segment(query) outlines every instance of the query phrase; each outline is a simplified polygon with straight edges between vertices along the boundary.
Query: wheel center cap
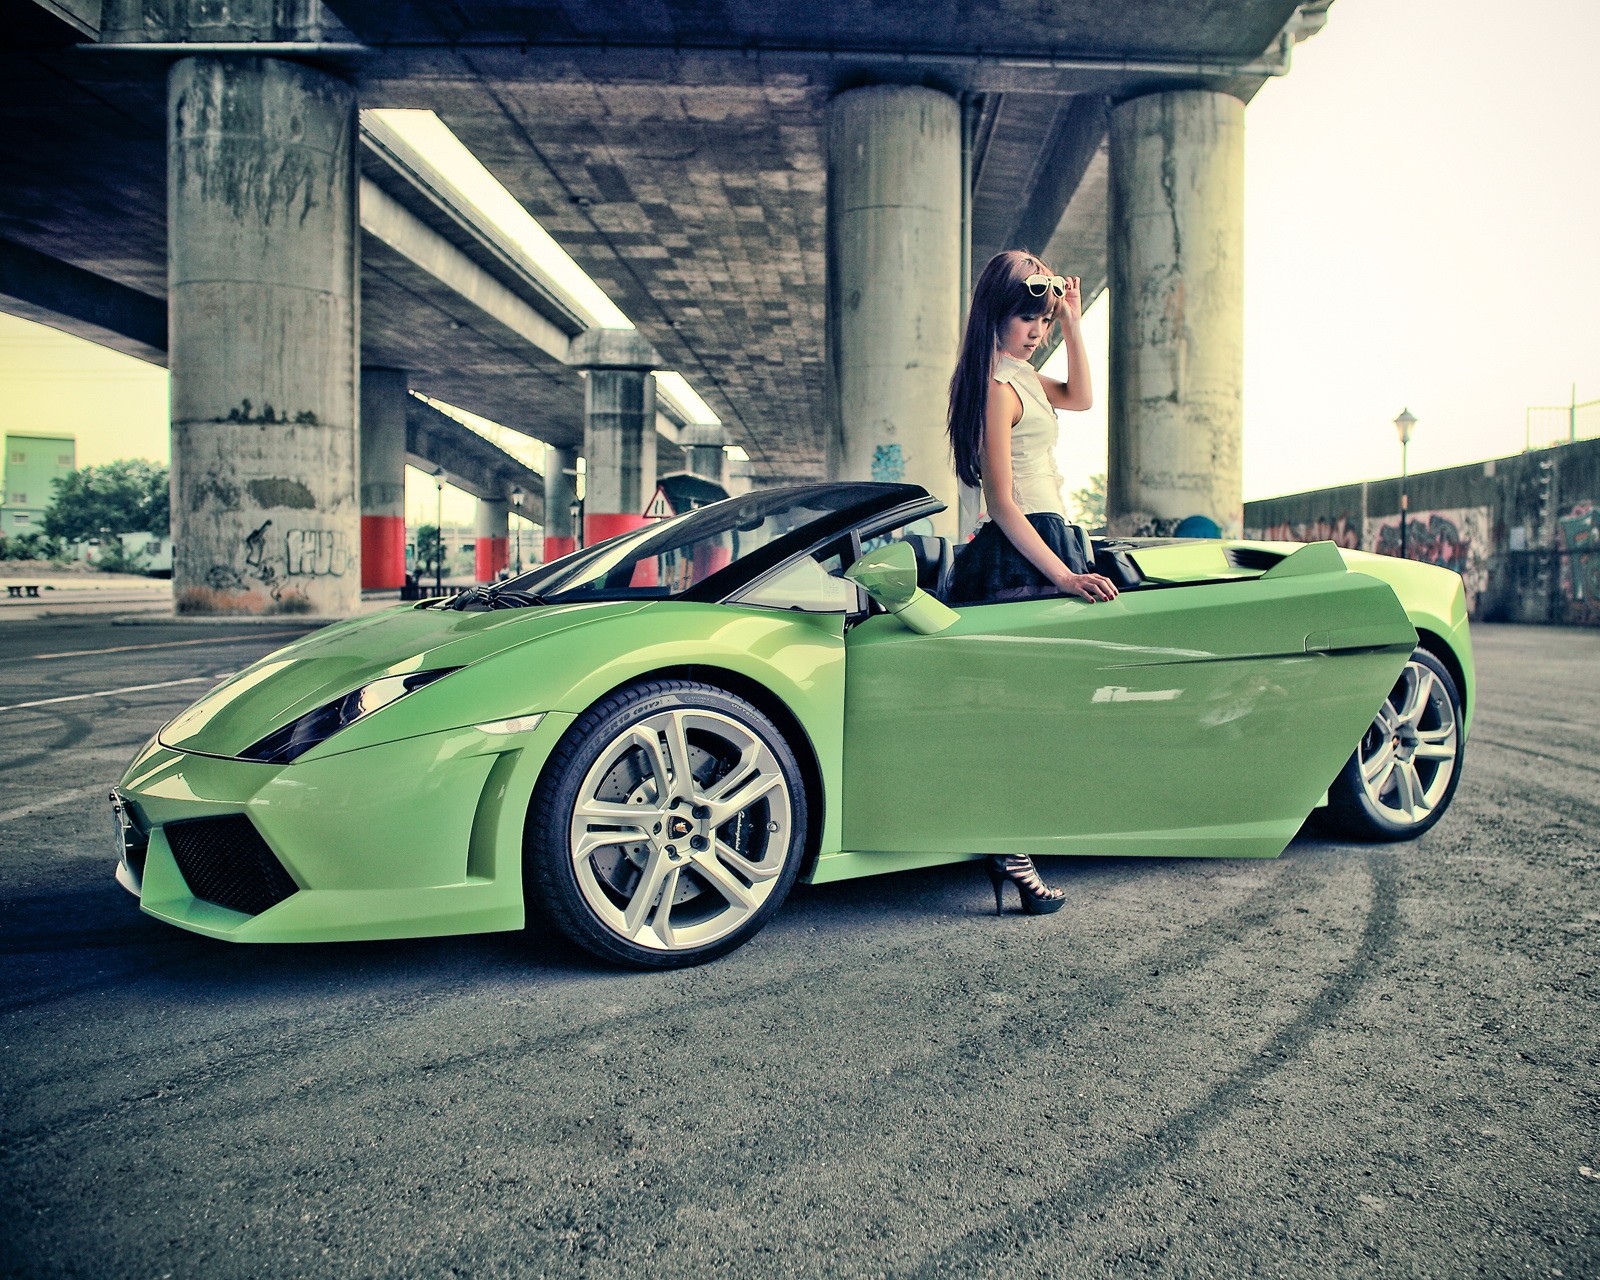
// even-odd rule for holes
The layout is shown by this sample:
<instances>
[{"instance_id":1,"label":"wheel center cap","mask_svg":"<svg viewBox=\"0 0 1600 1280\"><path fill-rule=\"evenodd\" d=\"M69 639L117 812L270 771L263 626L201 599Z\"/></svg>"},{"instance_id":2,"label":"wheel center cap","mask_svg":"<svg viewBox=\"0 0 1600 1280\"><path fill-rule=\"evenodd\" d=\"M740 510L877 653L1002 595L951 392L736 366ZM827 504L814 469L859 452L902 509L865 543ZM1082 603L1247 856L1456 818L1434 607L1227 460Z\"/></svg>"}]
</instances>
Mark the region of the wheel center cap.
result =
<instances>
[{"instance_id":1,"label":"wheel center cap","mask_svg":"<svg viewBox=\"0 0 1600 1280\"><path fill-rule=\"evenodd\" d=\"M674 839L680 839L688 835L693 830L693 826L688 820L675 816L668 822L669 834Z\"/></svg>"}]
</instances>

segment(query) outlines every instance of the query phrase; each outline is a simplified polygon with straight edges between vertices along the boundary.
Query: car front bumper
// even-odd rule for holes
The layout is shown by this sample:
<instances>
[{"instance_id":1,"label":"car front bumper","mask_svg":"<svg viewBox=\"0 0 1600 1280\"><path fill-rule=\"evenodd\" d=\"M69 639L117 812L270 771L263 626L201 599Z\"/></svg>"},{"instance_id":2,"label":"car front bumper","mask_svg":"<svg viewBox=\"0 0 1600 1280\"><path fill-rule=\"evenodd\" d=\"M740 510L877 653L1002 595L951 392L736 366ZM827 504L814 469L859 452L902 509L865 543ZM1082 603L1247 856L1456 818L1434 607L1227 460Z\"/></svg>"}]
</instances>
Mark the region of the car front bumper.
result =
<instances>
[{"instance_id":1,"label":"car front bumper","mask_svg":"<svg viewBox=\"0 0 1600 1280\"><path fill-rule=\"evenodd\" d=\"M295 942L414 937L517 929L524 924L521 853L528 801L545 760L574 716L551 712L531 731L496 735L473 728L449 730L280 766L176 751L152 742L130 766L114 793L128 813L116 879L139 897L142 911L190 931L239 942Z\"/></svg>"}]
</instances>

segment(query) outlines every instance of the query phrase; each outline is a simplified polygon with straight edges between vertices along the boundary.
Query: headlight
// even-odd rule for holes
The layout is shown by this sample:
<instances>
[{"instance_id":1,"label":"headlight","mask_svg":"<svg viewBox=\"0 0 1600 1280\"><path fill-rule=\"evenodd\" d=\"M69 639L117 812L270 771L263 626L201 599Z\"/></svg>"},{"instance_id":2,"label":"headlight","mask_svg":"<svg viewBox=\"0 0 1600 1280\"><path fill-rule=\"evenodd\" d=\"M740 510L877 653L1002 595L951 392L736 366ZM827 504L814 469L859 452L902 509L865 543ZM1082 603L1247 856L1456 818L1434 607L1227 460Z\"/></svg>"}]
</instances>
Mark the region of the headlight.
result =
<instances>
[{"instance_id":1,"label":"headlight","mask_svg":"<svg viewBox=\"0 0 1600 1280\"><path fill-rule=\"evenodd\" d=\"M241 753L240 758L278 764L289 763L338 732L410 693L445 676L460 668L446 668L411 674L386 677L371 682L302 716L260 740Z\"/></svg>"}]
</instances>

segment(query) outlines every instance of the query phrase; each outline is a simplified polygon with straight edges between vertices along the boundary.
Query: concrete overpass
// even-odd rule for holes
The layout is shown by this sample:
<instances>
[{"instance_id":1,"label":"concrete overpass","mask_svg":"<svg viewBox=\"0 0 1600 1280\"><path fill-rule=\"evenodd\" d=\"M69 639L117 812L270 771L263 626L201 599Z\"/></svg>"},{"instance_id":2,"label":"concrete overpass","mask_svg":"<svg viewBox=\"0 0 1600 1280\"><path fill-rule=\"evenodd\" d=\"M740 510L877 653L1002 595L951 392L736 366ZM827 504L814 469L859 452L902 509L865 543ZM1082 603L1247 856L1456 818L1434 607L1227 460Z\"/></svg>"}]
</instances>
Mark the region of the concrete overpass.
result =
<instances>
[{"instance_id":1,"label":"concrete overpass","mask_svg":"<svg viewBox=\"0 0 1600 1280\"><path fill-rule=\"evenodd\" d=\"M653 488L658 449L706 439L707 416L651 372L680 372L747 456L752 482L896 474L957 498L942 440L943 396L971 265L1019 243L1113 295L1111 511L1117 526L1157 527L1197 512L1239 525L1242 105L1322 21L1331 0L1243 0L1223 8L1140 0L1109 8L1087 0L706 6L684 0L435 6L416 0L312 0L288 10L263 0L4 0L0 101L12 126L0 143L0 291L8 308L171 365L180 608L275 607L270 599L213 590L268 515L294 516L281 577L322 611L353 605L359 574L294 571L355 562L365 514L368 561L391 563L396 428L413 388L550 442L539 491L552 546L570 537L568 473L587 458L589 537L636 522ZM621 315L578 293L517 242L381 112L431 109L595 282ZM418 458L453 473L454 445L431 434Z\"/></svg>"}]
</instances>

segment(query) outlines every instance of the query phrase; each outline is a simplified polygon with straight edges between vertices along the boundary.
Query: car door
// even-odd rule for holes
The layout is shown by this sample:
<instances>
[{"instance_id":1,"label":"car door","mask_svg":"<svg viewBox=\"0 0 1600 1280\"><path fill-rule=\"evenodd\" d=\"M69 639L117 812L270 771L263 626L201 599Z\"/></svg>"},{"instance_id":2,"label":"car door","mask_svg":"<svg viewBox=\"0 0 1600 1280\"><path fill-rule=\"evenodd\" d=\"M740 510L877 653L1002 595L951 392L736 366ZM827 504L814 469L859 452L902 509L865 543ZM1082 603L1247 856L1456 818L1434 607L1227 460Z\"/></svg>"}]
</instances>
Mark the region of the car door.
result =
<instances>
[{"instance_id":1,"label":"car door","mask_svg":"<svg viewBox=\"0 0 1600 1280\"><path fill-rule=\"evenodd\" d=\"M916 635L885 614L867 618L847 634L843 840L848 850L927 854L929 863L966 853L1274 856L1281 851L1347 758L1402 668L1417 638L1391 588L1371 577L1346 571L1332 544L1312 544L1259 577L1127 591L1108 604L1061 598L962 607L954 625L935 635Z\"/></svg>"}]
</instances>

